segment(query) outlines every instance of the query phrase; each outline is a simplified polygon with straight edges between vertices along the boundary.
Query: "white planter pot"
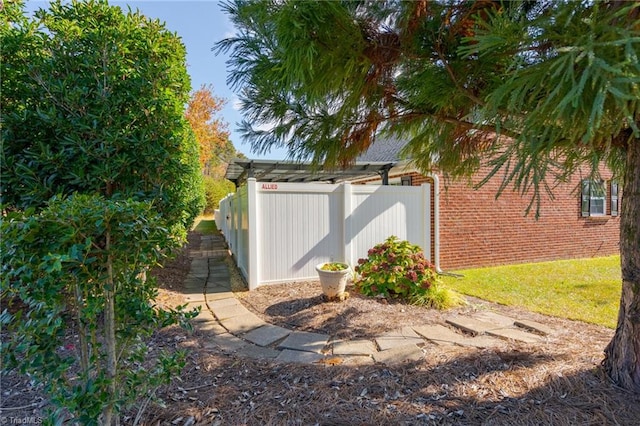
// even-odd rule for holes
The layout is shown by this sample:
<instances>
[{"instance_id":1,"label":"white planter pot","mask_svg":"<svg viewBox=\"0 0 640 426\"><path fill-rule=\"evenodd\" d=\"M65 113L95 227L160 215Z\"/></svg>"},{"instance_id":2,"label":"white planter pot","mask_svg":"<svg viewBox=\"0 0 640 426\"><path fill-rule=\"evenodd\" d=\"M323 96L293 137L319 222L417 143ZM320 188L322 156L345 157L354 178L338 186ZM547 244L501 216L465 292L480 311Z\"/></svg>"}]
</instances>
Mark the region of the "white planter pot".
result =
<instances>
[{"instance_id":1,"label":"white planter pot","mask_svg":"<svg viewBox=\"0 0 640 426\"><path fill-rule=\"evenodd\" d=\"M336 271L323 270L322 267L326 263L321 263L316 266L322 288L323 294L329 298L334 298L344 292L346 287L347 281L351 274L350 268L342 270Z\"/></svg>"}]
</instances>

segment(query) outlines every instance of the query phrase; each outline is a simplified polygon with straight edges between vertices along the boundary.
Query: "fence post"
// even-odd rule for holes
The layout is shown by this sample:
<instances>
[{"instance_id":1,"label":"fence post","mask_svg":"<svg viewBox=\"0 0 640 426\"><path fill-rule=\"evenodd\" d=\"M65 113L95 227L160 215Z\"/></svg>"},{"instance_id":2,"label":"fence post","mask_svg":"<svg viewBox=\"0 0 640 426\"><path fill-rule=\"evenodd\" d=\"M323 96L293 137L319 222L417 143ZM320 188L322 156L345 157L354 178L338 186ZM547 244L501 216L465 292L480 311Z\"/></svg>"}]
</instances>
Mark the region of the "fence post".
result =
<instances>
[{"instance_id":1,"label":"fence post","mask_svg":"<svg viewBox=\"0 0 640 426\"><path fill-rule=\"evenodd\" d=\"M422 239L423 243L422 246L425 253L425 257L431 262L433 262L431 254L431 185L427 183L423 183L421 186L422 192L422 206L424 214L423 215L423 226Z\"/></svg>"},{"instance_id":2,"label":"fence post","mask_svg":"<svg viewBox=\"0 0 640 426\"><path fill-rule=\"evenodd\" d=\"M231 201L231 217L232 239L232 243L234 252L238 255L239 251L238 252L239 247L238 240L239 230L238 228L240 207L239 209L241 193L237 192L233 199Z\"/></svg>"},{"instance_id":3,"label":"fence post","mask_svg":"<svg viewBox=\"0 0 640 426\"><path fill-rule=\"evenodd\" d=\"M247 203L248 225L248 258L247 263L249 291L257 288L260 284L260 251L258 237L259 234L260 214L258 202L257 183L255 178L249 178L247 181L247 191L248 199Z\"/></svg>"},{"instance_id":4,"label":"fence post","mask_svg":"<svg viewBox=\"0 0 640 426\"><path fill-rule=\"evenodd\" d=\"M353 245L352 224L353 220L352 215L352 211L353 199L351 183L346 181L342 184L343 190L343 212L342 223L343 261L354 267L353 250Z\"/></svg>"}]
</instances>

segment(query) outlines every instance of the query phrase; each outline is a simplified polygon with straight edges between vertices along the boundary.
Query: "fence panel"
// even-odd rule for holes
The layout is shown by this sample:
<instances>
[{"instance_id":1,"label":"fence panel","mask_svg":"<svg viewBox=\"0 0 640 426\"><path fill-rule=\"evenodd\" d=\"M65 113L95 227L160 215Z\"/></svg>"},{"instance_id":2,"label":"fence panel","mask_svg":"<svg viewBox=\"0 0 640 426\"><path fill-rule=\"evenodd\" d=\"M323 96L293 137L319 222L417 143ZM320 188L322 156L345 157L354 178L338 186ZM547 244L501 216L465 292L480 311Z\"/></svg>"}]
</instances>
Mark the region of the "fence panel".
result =
<instances>
[{"instance_id":1,"label":"fence panel","mask_svg":"<svg viewBox=\"0 0 640 426\"><path fill-rule=\"evenodd\" d=\"M336 185L326 184L261 183L249 178L248 186L241 187L237 193L222 200L220 204L221 216L225 222L220 228L224 234L240 270L248 281L250 290L262 284L300 280L317 280L315 265L327 261L345 261L354 266L359 257L366 257L368 249L392 235L408 240L424 248L426 256L430 257L431 236L430 187L352 185L348 183Z\"/></svg>"},{"instance_id":2,"label":"fence panel","mask_svg":"<svg viewBox=\"0 0 640 426\"><path fill-rule=\"evenodd\" d=\"M229 195L220 201L220 223L216 222L216 226L221 230L238 266L244 276L248 277L249 270L248 253L249 246L248 223L248 192L247 187L242 187L235 193Z\"/></svg>"},{"instance_id":3,"label":"fence panel","mask_svg":"<svg viewBox=\"0 0 640 426\"><path fill-rule=\"evenodd\" d=\"M368 249L393 235L403 240L407 240L422 247L428 257L429 255L430 242L428 225L430 221L429 196L428 191L425 198L425 188L413 186L388 186L354 185L352 192L352 213L347 219L351 224L352 252L356 263L358 258L366 257Z\"/></svg>"},{"instance_id":4,"label":"fence panel","mask_svg":"<svg viewBox=\"0 0 640 426\"><path fill-rule=\"evenodd\" d=\"M325 261L340 260L343 255L341 234L343 223L340 219L342 212L342 186L325 184L295 184L280 183L259 185L258 197L260 229L258 236L259 251L261 255L260 270L260 283L277 282L305 279L316 276L315 265Z\"/></svg>"}]
</instances>

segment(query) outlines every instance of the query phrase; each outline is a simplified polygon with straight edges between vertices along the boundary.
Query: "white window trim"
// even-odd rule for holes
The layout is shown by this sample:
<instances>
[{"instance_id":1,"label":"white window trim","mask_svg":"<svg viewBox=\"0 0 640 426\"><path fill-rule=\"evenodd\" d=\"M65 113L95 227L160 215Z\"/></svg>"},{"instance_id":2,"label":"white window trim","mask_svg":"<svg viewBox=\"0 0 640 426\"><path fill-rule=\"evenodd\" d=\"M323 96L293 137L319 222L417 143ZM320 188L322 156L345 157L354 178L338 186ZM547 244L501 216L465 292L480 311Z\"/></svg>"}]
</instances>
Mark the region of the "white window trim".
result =
<instances>
[{"instance_id":1,"label":"white window trim","mask_svg":"<svg viewBox=\"0 0 640 426\"><path fill-rule=\"evenodd\" d=\"M604 180L597 181L588 179L584 179L581 183L581 217L606 217L607 215L608 198L607 187ZM596 185L600 187L602 191L595 191L594 188ZM597 209L596 205L601 205L601 209ZM596 192L602 192L599 194Z\"/></svg>"}]
</instances>

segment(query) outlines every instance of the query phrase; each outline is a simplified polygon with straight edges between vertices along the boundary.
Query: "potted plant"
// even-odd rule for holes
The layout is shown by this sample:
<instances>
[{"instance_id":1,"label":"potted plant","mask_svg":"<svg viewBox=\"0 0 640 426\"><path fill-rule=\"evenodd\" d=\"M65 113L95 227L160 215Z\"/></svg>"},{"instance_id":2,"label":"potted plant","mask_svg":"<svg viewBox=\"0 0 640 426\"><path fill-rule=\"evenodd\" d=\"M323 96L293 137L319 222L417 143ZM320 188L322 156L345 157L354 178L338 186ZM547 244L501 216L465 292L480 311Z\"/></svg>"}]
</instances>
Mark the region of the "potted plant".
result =
<instances>
[{"instance_id":1,"label":"potted plant","mask_svg":"<svg viewBox=\"0 0 640 426\"><path fill-rule=\"evenodd\" d=\"M326 262L317 265L316 269L318 273L323 293L328 299L341 299L341 297L345 292L347 281L351 274L351 270L348 264L340 262Z\"/></svg>"}]
</instances>

